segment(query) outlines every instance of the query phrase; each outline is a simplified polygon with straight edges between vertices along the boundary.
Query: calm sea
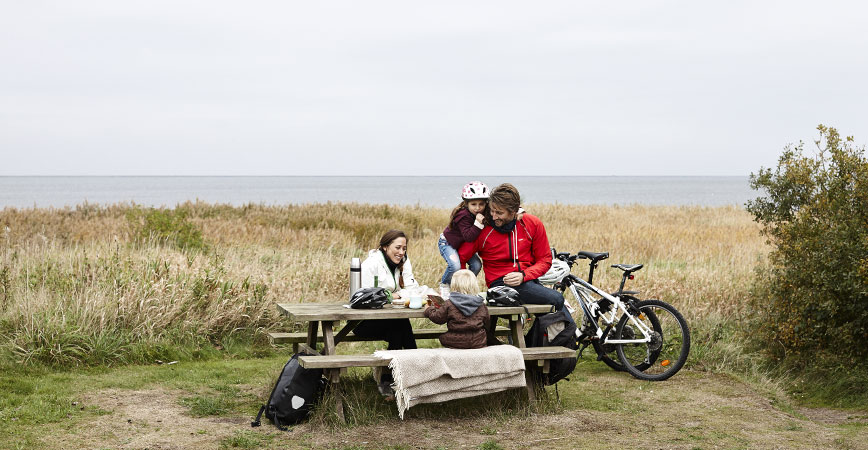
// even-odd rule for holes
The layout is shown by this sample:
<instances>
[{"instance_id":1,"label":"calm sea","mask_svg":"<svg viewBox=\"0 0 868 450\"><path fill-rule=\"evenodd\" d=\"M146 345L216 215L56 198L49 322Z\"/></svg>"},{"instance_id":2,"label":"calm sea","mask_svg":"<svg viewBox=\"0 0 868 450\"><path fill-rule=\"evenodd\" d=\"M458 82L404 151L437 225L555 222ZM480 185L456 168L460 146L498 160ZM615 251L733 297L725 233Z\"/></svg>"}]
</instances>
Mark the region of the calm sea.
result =
<instances>
[{"instance_id":1,"label":"calm sea","mask_svg":"<svg viewBox=\"0 0 868 450\"><path fill-rule=\"evenodd\" d=\"M189 200L236 205L251 203L270 205L339 202L358 202L382 204L433 206L447 208L457 203L462 185L471 180L467 177L170 177L0 177L0 207L56 207L73 206L84 203L105 204L132 202L141 205L171 207ZM516 177L480 177L491 187L506 181L514 184L521 191L523 203L685 205L714 206L741 205L758 194L749 188L748 177Z\"/></svg>"}]
</instances>

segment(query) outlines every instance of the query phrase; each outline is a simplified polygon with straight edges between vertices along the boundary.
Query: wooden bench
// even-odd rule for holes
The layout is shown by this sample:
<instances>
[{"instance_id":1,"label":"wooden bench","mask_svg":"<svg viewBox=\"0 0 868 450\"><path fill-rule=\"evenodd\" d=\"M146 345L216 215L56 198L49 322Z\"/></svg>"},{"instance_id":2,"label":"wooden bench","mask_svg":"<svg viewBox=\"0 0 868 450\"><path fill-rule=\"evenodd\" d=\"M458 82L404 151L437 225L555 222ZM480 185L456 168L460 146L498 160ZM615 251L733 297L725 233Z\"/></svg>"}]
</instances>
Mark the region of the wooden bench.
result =
<instances>
[{"instance_id":1,"label":"wooden bench","mask_svg":"<svg viewBox=\"0 0 868 450\"><path fill-rule=\"evenodd\" d=\"M299 345L306 342L308 337L307 332L270 332L269 335L273 344L293 344L293 353L299 353ZM415 339L435 339L445 332L447 328L426 328L413 330ZM342 341L371 341L371 338L360 337L353 334L347 334ZM510 332L510 328L503 326L498 326L495 331L495 336L508 336ZM317 342L323 342L323 338L321 334L317 336Z\"/></svg>"},{"instance_id":2,"label":"wooden bench","mask_svg":"<svg viewBox=\"0 0 868 450\"><path fill-rule=\"evenodd\" d=\"M391 359L378 358L373 355L300 355L298 359L300 365L305 368L314 369L323 369L336 392L336 412L343 421L343 407L337 384L341 375L345 374L348 367L387 367ZM576 351L563 346L548 346L546 347L536 347L520 348L527 368L526 373L527 389L529 401L533 402L536 398L535 378L531 372L538 369L538 365L542 362L541 373L548 373L550 360L568 357L576 357Z\"/></svg>"},{"instance_id":3,"label":"wooden bench","mask_svg":"<svg viewBox=\"0 0 868 450\"><path fill-rule=\"evenodd\" d=\"M317 369L344 369L350 367L383 367L388 366L390 359L379 358L372 355L300 355L298 359L301 366L305 368ZM521 348L522 354L525 361L543 361L546 363L543 369L544 374L548 372L548 360L576 356L576 351L563 346L549 346L545 347L533 347Z\"/></svg>"}]
</instances>

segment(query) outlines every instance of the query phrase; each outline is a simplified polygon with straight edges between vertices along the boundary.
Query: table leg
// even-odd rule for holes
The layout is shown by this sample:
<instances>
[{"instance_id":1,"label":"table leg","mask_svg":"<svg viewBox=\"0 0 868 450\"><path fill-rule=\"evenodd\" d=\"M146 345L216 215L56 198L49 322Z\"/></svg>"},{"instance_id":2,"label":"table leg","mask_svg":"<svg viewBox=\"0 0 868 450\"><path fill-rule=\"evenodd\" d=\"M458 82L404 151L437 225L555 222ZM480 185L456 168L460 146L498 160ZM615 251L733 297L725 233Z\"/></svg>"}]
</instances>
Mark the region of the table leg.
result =
<instances>
[{"instance_id":1,"label":"table leg","mask_svg":"<svg viewBox=\"0 0 868 450\"><path fill-rule=\"evenodd\" d=\"M341 373L341 369L330 369L328 376L330 386L335 403L335 411L341 423L346 423L344 414L342 392L339 381Z\"/></svg>"},{"instance_id":2,"label":"table leg","mask_svg":"<svg viewBox=\"0 0 868 450\"><path fill-rule=\"evenodd\" d=\"M324 344L322 354L325 355L335 355L335 345L333 331L333 322L329 321L323 321L322 324L323 340Z\"/></svg>"},{"instance_id":3,"label":"table leg","mask_svg":"<svg viewBox=\"0 0 868 450\"><path fill-rule=\"evenodd\" d=\"M534 364L534 367L527 367L525 372L526 380L526 384L528 396L529 403L533 404L536 400L536 381L535 370L536 368Z\"/></svg>"},{"instance_id":4,"label":"table leg","mask_svg":"<svg viewBox=\"0 0 868 450\"><path fill-rule=\"evenodd\" d=\"M523 331L523 325L521 315L517 316L510 316L509 319L510 334L512 341L512 345L521 348L525 348L525 345Z\"/></svg>"},{"instance_id":5,"label":"table leg","mask_svg":"<svg viewBox=\"0 0 868 450\"><path fill-rule=\"evenodd\" d=\"M309 324L306 344L311 348L316 349L316 338L318 330L319 322L317 321L310 321Z\"/></svg>"},{"instance_id":6,"label":"table leg","mask_svg":"<svg viewBox=\"0 0 868 450\"><path fill-rule=\"evenodd\" d=\"M496 338L496 330L499 317L497 316L490 316L490 325L487 331L487 345L497 345L502 343Z\"/></svg>"}]
</instances>

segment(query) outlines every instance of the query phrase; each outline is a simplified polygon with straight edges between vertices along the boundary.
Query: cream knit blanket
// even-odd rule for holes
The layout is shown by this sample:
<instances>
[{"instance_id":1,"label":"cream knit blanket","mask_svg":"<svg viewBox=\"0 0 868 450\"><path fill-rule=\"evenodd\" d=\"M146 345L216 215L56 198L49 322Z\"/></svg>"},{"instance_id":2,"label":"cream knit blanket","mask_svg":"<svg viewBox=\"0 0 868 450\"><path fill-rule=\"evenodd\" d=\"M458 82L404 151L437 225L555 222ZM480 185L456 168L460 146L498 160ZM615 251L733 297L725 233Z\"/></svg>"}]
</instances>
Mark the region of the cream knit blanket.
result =
<instances>
[{"instance_id":1,"label":"cream knit blanket","mask_svg":"<svg viewBox=\"0 0 868 450\"><path fill-rule=\"evenodd\" d=\"M399 415L403 419L406 410L417 404L440 402L492 393L507 389L526 386L524 374L525 366L521 350L511 345L498 345L479 349L450 349L446 348L382 351L375 351L374 356L385 359L391 359L389 367L392 371Z\"/></svg>"}]
</instances>

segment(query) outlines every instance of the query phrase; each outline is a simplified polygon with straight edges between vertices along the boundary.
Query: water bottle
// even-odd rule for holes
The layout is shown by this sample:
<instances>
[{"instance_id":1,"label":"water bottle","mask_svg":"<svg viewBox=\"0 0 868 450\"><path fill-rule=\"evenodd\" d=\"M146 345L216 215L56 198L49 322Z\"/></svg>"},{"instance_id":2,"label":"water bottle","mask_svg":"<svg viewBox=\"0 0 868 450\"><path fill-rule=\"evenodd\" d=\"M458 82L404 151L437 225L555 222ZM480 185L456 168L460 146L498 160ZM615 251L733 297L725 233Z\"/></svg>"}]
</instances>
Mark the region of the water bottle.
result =
<instances>
[{"instance_id":1,"label":"water bottle","mask_svg":"<svg viewBox=\"0 0 868 450\"><path fill-rule=\"evenodd\" d=\"M352 296L355 292L361 288L361 266L359 258L352 258L350 265L350 282L349 286L350 296Z\"/></svg>"}]
</instances>

